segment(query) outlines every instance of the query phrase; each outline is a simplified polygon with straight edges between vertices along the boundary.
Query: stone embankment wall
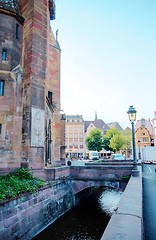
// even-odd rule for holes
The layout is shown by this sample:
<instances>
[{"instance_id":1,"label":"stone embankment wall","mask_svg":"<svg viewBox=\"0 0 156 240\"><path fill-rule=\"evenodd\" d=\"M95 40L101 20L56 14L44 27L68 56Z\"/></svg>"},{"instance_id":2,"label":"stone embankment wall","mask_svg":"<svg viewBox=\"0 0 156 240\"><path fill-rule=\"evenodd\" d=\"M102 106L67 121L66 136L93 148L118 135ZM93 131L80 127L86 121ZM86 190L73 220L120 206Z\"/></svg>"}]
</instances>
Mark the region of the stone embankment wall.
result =
<instances>
[{"instance_id":1,"label":"stone embankment wall","mask_svg":"<svg viewBox=\"0 0 156 240\"><path fill-rule=\"evenodd\" d=\"M0 206L0 238L2 239L13 240L17 239L26 240L30 239L46 227L71 208L74 204L74 199L71 187L69 181L62 180L50 186L46 187L42 190L37 193L33 194L27 194L17 199L11 201Z\"/></svg>"}]
</instances>

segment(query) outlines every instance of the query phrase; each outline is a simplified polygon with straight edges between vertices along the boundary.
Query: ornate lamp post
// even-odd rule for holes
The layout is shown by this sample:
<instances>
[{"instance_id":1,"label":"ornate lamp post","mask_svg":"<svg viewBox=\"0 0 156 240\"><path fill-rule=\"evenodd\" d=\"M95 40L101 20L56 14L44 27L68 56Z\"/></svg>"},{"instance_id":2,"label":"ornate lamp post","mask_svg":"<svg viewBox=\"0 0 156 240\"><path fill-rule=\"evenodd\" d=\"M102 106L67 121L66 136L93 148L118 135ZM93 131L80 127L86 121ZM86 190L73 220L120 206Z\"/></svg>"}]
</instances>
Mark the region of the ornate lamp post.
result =
<instances>
[{"instance_id":1,"label":"ornate lamp post","mask_svg":"<svg viewBox=\"0 0 156 240\"><path fill-rule=\"evenodd\" d=\"M137 177L139 176L139 172L137 164L136 153L135 141L134 126L134 122L136 119L136 112L137 112L133 106L130 106L127 112L129 117L129 119L132 125L132 141L133 157L133 165L132 176Z\"/></svg>"}]
</instances>

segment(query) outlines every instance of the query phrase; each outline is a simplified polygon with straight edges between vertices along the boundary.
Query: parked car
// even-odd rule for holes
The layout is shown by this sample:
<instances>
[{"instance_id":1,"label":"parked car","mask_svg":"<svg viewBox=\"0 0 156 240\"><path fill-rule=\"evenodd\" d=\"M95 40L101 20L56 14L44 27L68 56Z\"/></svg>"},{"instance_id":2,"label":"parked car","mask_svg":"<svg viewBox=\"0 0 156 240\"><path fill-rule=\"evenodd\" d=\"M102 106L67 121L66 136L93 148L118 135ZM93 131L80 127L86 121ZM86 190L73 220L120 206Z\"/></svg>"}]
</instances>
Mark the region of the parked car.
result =
<instances>
[{"instance_id":1,"label":"parked car","mask_svg":"<svg viewBox=\"0 0 156 240\"><path fill-rule=\"evenodd\" d=\"M117 160L124 160L125 159L123 155L121 154L112 154L112 159Z\"/></svg>"}]
</instances>

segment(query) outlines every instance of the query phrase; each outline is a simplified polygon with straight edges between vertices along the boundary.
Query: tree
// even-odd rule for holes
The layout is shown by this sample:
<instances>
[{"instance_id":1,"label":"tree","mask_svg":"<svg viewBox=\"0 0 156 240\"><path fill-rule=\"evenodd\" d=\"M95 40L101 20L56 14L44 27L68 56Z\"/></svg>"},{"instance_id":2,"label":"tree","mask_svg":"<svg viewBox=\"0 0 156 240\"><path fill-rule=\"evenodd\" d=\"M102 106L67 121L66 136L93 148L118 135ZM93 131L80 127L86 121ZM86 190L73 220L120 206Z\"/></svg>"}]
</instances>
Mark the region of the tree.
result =
<instances>
[{"instance_id":1,"label":"tree","mask_svg":"<svg viewBox=\"0 0 156 240\"><path fill-rule=\"evenodd\" d=\"M121 132L121 133L125 140L123 146L123 150L125 150L127 156L130 152L131 150L132 145L131 147L132 142L132 138L131 129L126 129L126 130Z\"/></svg>"},{"instance_id":2,"label":"tree","mask_svg":"<svg viewBox=\"0 0 156 240\"><path fill-rule=\"evenodd\" d=\"M103 148L107 151L112 151L113 150L110 146L110 139L106 137L104 137L103 140Z\"/></svg>"},{"instance_id":3,"label":"tree","mask_svg":"<svg viewBox=\"0 0 156 240\"><path fill-rule=\"evenodd\" d=\"M102 135L102 131L96 128L94 130L90 131L89 135L86 139L86 145L88 149L88 150L92 151L90 150L94 151L98 151L98 152L102 150L103 142Z\"/></svg>"},{"instance_id":4,"label":"tree","mask_svg":"<svg viewBox=\"0 0 156 240\"><path fill-rule=\"evenodd\" d=\"M104 135L103 144L104 149L108 151L108 150L116 152L116 151L128 149L130 145L131 141L130 133L129 130L124 131L120 131L115 128L111 128L113 129L108 130L105 136Z\"/></svg>"},{"instance_id":5,"label":"tree","mask_svg":"<svg viewBox=\"0 0 156 240\"><path fill-rule=\"evenodd\" d=\"M115 152L121 150L125 142L125 140L123 136L119 134L115 134L111 139L110 142L110 146L113 150Z\"/></svg>"},{"instance_id":6,"label":"tree","mask_svg":"<svg viewBox=\"0 0 156 240\"><path fill-rule=\"evenodd\" d=\"M115 128L111 128L110 131L109 129L103 139L103 148L107 151L113 151L113 149L110 145L110 142L114 135L119 134L120 134L118 130Z\"/></svg>"},{"instance_id":7,"label":"tree","mask_svg":"<svg viewBox=\"0 0 156 240\"><path fill-rule=\"evenodd\" d=\"M119 134L121 133L117 130L119 129L114 128L109 129L106 133L105 136L105 137L109 139L110 140L115 134Z\"/></svg>"}]
</instances>

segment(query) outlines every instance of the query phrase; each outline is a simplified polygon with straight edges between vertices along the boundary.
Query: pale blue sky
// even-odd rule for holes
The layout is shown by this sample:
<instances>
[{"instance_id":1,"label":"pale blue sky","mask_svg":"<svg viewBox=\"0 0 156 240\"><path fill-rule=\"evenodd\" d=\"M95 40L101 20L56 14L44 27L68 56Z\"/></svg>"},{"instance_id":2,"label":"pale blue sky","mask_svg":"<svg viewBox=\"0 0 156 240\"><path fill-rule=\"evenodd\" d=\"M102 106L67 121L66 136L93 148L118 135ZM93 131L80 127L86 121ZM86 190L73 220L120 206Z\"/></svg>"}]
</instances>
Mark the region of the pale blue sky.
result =
<instances>
[{"instance_id":1,"label":"pale blue sky","mask_svg":"<svg viewBox=\"0 0 156 240\"><path fill-rule=\"evenodd\" d=\"M56 20L51 22L53 33L58 29L58 38L61 48L61 107L66 114L82 114L85 120L94 120L95 112L96 108L98 117L103 119L105 123L117 121L124 128L130 125L127 114L128 106L133 105L137 111L137 119L145 118L146 119L154 117L156 93L156 0L78 0L55 0L56 6Z\"/></svg>"}]
</instances>

